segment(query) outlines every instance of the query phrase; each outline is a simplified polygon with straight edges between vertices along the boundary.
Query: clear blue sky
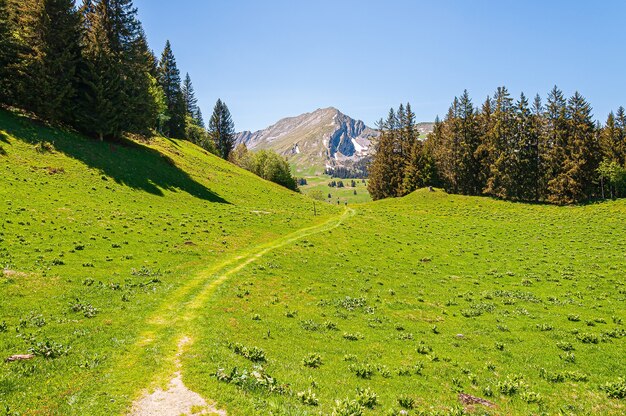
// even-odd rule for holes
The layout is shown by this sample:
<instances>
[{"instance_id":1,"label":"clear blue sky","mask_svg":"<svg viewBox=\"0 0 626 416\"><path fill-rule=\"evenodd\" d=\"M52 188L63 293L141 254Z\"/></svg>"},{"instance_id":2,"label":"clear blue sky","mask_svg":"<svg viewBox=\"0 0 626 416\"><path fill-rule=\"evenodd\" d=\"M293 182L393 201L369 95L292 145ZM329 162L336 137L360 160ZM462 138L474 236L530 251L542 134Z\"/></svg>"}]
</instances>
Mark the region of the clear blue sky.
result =
<instances>
[{"instance_id":1,"label":"clear blue sky","mask_svg":"<svg viewBox=\"0 0 626 416\"><path fill-rule=\"evenodd\" d=\"M569 96L577 89L592 103L595 117L604 121L609 111L626 104L626 1L509 1L313 0L134 0L152 48L159 57L167 38L171 40L181 74L190 73L204 114L207 119L217 98L224 100L230 108L238 131L261 129L284 117L331 106L370 125L385 115L390 107L409 100L419 120L433 120L436 115L444 115L453 97L468 89L475 103L479 103L498 86L506 85L515 97L523 90L529 97L539 93L544 97L555 83Z\"/></svg>"}]
</instances>

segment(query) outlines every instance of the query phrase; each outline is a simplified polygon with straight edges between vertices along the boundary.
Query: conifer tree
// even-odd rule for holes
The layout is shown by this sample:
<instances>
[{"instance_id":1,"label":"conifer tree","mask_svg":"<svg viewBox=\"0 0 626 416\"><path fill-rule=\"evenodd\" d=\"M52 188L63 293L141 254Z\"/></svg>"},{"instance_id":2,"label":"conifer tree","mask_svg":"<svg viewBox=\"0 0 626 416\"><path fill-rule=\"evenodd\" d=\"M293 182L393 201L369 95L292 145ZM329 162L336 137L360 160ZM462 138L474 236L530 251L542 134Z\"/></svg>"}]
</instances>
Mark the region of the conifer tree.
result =
<instances>
[{"instance_id":1,"label":"conifer tree","mask_svg":"<svg viewBox=\"0 0 626 416\"><path fill-rule=\"evenodd\" d=\"M506 87L498 87L494 99L493 125L488 134L485 140L486 141L489 155L488 160L492 162L489 168L489 175L484 192L488 194L502 198L506 198L510 197L514 181L514 172L516 160L516 143L514 143L514 118L513 101Z\"/></svg>"},{"instance_id":2,"label":"conifer tree","mask_svg":"<svg viewBox=\"0 0 626 416\"><path fill-rule=\"evenodd\" d=\"M119 56L113 52L112 41L109 36L108 25L108 10L105 3L86 0L81 8L81 13L84 31L83 42L83 56L79 90L80 108L78 116L78 123L83 131L96 134L101 141L106 137L119 137L123 131L123 123L120 109L124 102L123 95L122 72Z\"/></svg>"},{"instance_id":3,"label":"conifer tree","mask_svg":"<svg viewBox=\"0 0 626 416\"><path fill-rule=\"evenodd\" d=\"M77 83L77 73L81 52L80 43L81 39L80 18L75 8L73 0L43 0L43 8L39 16L38 26L39 58L31 63L28 86L27 86L31 100L31 108L42 117L51 121L73 121L76 113Z\"/></svg>"},{"instance_id":4,"label":"conifer tree","mask_svg":"<svg viewBox=\"0 0 626 416\"><path fill-rule=\"evenodd\" d=\"M568 101L566 109L567 113L566 138L560 151L562 156L556 173L548 183L550 201L561 204L567 204L579 202L590 198L593 194L594 181L599 163L599 148L590 106L577 91Z\"/></svg>"},{"instance_id":5,"label":"conifer tree","mask_svg":"<svg viewBox=\"0 0 626 416\"><path fill-rule=\"evenodd\" d=\"M619 157L619 161L622 166L626 168L626 111L624 107L620 106L617 111L615 117L615 123L618 130L618 145L617 143Z\"/></svg>"},{"instance_id":6,"label":"conifer tree","mask_svg":"<svg viewBox=\"0 0 626 416\"><path fill-rule=\"evenodd\" d=\"M0 103L11 104L14 87L11 83L12 79L12 70L17 62L17 43L13 35L14 28L9 7L9 0L0 0Z\"/></svg>"},{"instance_id":7,"label":"conifer tree","mask_svg":"<svg viewBox=\"0 0 626 416\"><path fill-rule=\"evenodd\" d=\"M232 117L226 104L219 99L218 99L215 106L211 119L210 119L208 131L210 137L214 143L219 156L226 160L228 160L230 153L233 149L235 144L235 131Z\"/></svg>"},{"instance_id":8,"label":"conifer tree","mask_svg":"<svg viewBox=\"0 0 626 416\"><path fill-rule=\"evenodd\" d=\"M544 193L543 197L548 200L555 199L551 195L551 187L548 183L555 178L561 171L561 163L565 158L565 150L568 145L568 123L566 107L566 101L560 89L555 86L548 95L544 113L545 127L541 140L541 151L542 178Z\"/></svg>"},{"instance_id":9,"label":"conifer tree","mask_svg":"<svg viewBox=\"0 0 626 416\"><path fill-rule=\"evenodd\" d=\"M399 147L398 133L399 119L393 107L389 112L387 119L383 123L382 119L378 124L380 135L375 145L375 155L369 169L369 180L367 186L371 196L375 200L399 196L402 189L403 175L403 164Z\"/></svg>"},{"instance_id":10,"label":"conifer tree","mask_svg":"<svg viewBox=\"0 0 626 416\"><path fill-rule=\"evenodd\" d=\"M470 195L476 195L481 191L480 180L480 165L476 156L480 141L477 119L474 107L466 89L458 101L458 120L456 127L453 131L453 139L456 143L456 153L455 157L456 163L456 186L459 193Z\"/></svg>"},{"instance_id":11,"label":"conifer tree","mask_svg":"<svg viewBox=\"0 0 626 416\"><path fill-rule=\"evenodd\" d=\"M182 92L185 108L186 114L191 117L195 118L198 109L197 104L197 100L191 79L190 75L187 73L182 85Z\"/></svg>"},{"instance_id":12,"label":"conifer tree","mask_svg":"<svg viewBox=\"0 0 626 416\"><path fill-rule=\"evenodd\" d=\"M169 39L166 44L159 63L158 72L158 76L159 82L164 91L168 112L169 119L165 124L164 132L171 137L178 138L185 138L185 104L181 86L180 76Z\"/></svg>"},{"instance_id":13,"label":"conifer tree","mask_svg":"<svg viewBox=\"0 0 626 416\"><path fill-rule=\"evenodd\" d=\"M204 129L205 127L205 123L204 121L202 112L199 106L198 106L194 115L194 117L193 117L197 124L199 126Z\"/></svg>"}]
</instances>

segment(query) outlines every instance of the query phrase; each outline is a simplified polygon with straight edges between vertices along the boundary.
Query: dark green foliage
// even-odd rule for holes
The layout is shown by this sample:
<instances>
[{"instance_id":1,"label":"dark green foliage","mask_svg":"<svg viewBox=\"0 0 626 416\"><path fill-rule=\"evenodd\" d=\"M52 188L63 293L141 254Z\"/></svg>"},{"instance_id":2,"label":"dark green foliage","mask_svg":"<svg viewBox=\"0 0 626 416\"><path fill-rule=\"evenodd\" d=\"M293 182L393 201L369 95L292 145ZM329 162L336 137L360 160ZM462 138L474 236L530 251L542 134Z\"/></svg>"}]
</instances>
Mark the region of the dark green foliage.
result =
<instances>
[{"instance_id":1,"label":"dark green foliage","mask_svg":"<svg viewBox=\"0 0 626 416\"><path fill-rule=\"evenodd\" d=\"M467 91L453 101L443 122L437 118L433 131L425 141L416 140L411 133L413 124L410 106L401 106L396 113L392 108L386 121L380 123L381 135L376 146L377 152L370 169L369 191L374 199L403 196L423 186L443 186L448 192L469 195L487 195L510 200L551 202L557 204L573 204L597 198L618 197L626 195L626 116L623 107L608 117L606 127L602 128L594 123L591 106L578 91L567 101L557 86L550 91L545 108L537 94L531 106L524 93L515 103L505 87L499 87L493 98L487 97L479 112L475 109Z\"/></svg>"},{"instance_id":2,"label":"dark green foliage","mask_svg":"<svg viewBox=\"0 0 626 416\"><path fill-rule=\"evenodd\" d=\"M17 43L12 34L14 26L11 17L9 6L9 0L0 0L0 102L7 104L11 102L11 77L10 79L11 70L17 61Z\"/></svg>"},{"instance_id":3,"label":"dark green foliage","mask_svg":"<svg viewBox=\"0 0 626 416\"><path fill-rule=\"evenodd\" d=\"M186 111L184 97L182 92L180 75L169 40L166 44L159 63L158 72L158 81L164 92L168 118L163 127L164 134L174 138L185 138L185 117Z\"/></svg>"},{"instance_id":4,"label":"dark green foliage","mask_svg":"<svg viewBox=\"0 0 626 416\"><path fill-rule=\"evenodd\" d=\"M256 152L249 152L245 144L240 144L230 153L229 160L233 163L269 181L276 183L294 191L298 191L298 185L296 180L292 175L290 167L285 159L273 151L263 150Z\"/></svg>"},{"instance_id":5,"label":"dark green foliage","mask_svg":"<svg viewBox=\"0 0 626 416\"><path fill-rule=\"evenodd\" d=\"M228 160L230 154L234 147L235 141L235 130L231 115L226 104L219 99L218 98L210 121L208 130L210 138L213 140L219 156L226 160Z\"/></svg>"}]
</instances>

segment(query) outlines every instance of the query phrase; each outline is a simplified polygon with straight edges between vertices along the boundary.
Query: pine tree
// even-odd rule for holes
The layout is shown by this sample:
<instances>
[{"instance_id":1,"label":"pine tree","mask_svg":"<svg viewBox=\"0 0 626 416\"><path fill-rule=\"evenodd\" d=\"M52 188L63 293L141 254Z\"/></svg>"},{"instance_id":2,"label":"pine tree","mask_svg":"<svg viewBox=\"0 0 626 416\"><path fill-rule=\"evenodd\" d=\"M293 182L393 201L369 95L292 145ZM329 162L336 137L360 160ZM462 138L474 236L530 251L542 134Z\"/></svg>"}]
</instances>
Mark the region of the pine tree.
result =
<instances>
[{"instance_id":1,"label":"pine tree","mask_svg":"<svg viewBox=\"0 0 626 416\"><path fill-rule=\"evenodd\" d=\"M158 68L158 78L165 95L169 119L165 124L164 132L171 137L178 138L185 138L185 107L184 98L182 93L180 75L169 40L166 43Z\"/></svg>"},{"instance_id":2,"label":"pine tree","mask_svg":"<svg viewBox=\"0 0 626 416\"><path fill-rule=\"evenodd\" d=\"M14 66L17 62L17 43L13 35L14 28L9 7L9 0L0 0L0 103L9 104L13 102L13 96L12 92L14 88L11 81L14 80Z\"/></svg>"},{"instance_id":3,"label":"pine tree","mask_svg":"<svg viewBox=\"0 0 626 416\"><path fill-rule=\"evenodd\" d=\"M616 127L618 130L618 143L617 145L619 157L619 161L621 165L626 168L626 110L621 105L616 112L615 121Z\"/></svg>"},{"instance_id":4,"label":"pine tree","mask_svg":"<svg viewBox=\"0 0 626 416\"><path fill-rule=\"evenodd\" d=\"M493 125L485 140L488 144L489 161L493 161L489 167L490 172L484 192L488 194L502 198L508 198L513 193L516 157L517 143L514 143L514 116L513 101L506 87L499 87L494 97L494 102Z\"/></svg>"},{"instance_id":5,"label":"pine tree","mask_svg":"<svg viewBox=\"0 0 626 416\"><path fill-rule=\"evenodd\" d=\"M369 180L367 186L371 196L375 200L398 196L402 188L403 166L403 162L401 156L399 142L399 119L393 107L389 112L387 119L383 123L382 119L378 124L380 135L375 145L375 153L369 169Z\"/></svg>"},{"instance_id":6,"label":"pine tree","mask_svg":"<svg viewBox=\"0 0 626 416\"><path fill-rule=\"evenodd\" d=\"M197 104L197 100L191 79L190 75L187 73L182 85L182 91L185 108L186 114L193 118L196 116L198 109Z\"/></svg>"},{"instance_id":7,"label":"pine tree","mask_svg":"<svg viewBox=\"0 0 626 416\"><path fill-rule=\"evenodd\" d=\"M199 106L198 106L195 114L194 115L194 120L196 121L197 125L204 129L205 127L205 123L203 117L203 115Z\"/></svg>"},{"instance_id":8,"label":"pine tree","mask_svg":"<svg viewBox=\"0 0 626 416\"><path fill-rule=\"evenodd\" d=\"M84 30L83 43L83 57L80 72L78 124L83 131L97 135L101 141L106 137L119 137L123 130L119 106L124 103L123 94L122 75L118 57L112 52L111 41L108 36L107 27L107 10L102 3L96 3L86 0L81 8L82 25Z\"/></svg>"},{"instance_id":9,"label":"pine tree","mask_svg":"<svg viewBox=\"0 0 626 416\"><path fill-rule=\"evenodd\" d=\"M538 132L534 123L534 119L527 99L522 92L516 106L516 110L514 124L514 137L513 141L515 162L510 194L513 198L528 201L533 201L537 199L537 194L539 178Z\"/></svg>"},{"instance_id":10,"label":"pine tree","mask_svg":"<svg viewBox=\"0 0 626 416\"><path fill-rule=\"evenodd\" d=\"M565 158L565 150L568 145L568 117L566 109L566 101L561 91L555 86L548 95L547 102L544 113L545 127L540 141L541 155L542 188L544 192L543 198L550 200L556 200L549 182L559 175L562 168L562 162Z\"/></svg>"},{"instance_id":11,"label":"pine tree","mask_svg":"<svg viewBox=\"0 0 626 416\"><path fill-rule=\"evenodd\" d=\"M453 139L455 142L456 181L458 192L468 195L476 195L481 191L480 180L480 165L477 157L477 152L480 142L480 137L475 109L466 89L458 101L458 119L453 134Z\"/></svg>"},{"instance_id":12,"label":"pine tree","mask_svg":"<svg viewBox=\"0 0 626 416\"><path fill-rule=\"evenodd\" d=\"M567 128L566 139L561 150L562 158L557 172L548 183L550 201L561 204L577 203L593 196L594 192L594 182L599 164L599 145L591 112L591 107L577 91L567 102Z\"/></svg>"},{"instance_id":13,"label":"pine tree","mask_svg":"<svg viewBox=\"0 0 626 416\"><path fill-rule=\"evenodd\" d=\"M620 149L621 145L620 128L617 126L614 113L612 111L608 116L605 125L601 130L600 135L600 143L603 159L609 162L614 161L621 163L621 156Z\"/></svg>"},{"instance_id":14,"label":"pine tree","mask_svg":"<svg viewBox=\"0 0 626 416\"><path fill-rule=\"evenodd\" d=\"M231 151L233 150L235 142L235 130L231 115L226 104L219 99L217 101L211 118L209 124L208 132L210 137L214 143L220 157L226 160L228 160Z\"/></svg>"},{"instance_id":15,"label":"pine tree","mask_svg":"<svg viewBox=\"0 0 626 416\"><path fill-rule=\"evenodd\" d=\"M37 33L40 51L39 59L33 62L30 68L30 72L28 90L31 97L31 108L42 117L51 121L73 121L76 113L77 79L77 72L81 54L81 38L80 17L74 6L74 0L44 0L42 9L39 17Z\"/></svg>"}]
</instances>

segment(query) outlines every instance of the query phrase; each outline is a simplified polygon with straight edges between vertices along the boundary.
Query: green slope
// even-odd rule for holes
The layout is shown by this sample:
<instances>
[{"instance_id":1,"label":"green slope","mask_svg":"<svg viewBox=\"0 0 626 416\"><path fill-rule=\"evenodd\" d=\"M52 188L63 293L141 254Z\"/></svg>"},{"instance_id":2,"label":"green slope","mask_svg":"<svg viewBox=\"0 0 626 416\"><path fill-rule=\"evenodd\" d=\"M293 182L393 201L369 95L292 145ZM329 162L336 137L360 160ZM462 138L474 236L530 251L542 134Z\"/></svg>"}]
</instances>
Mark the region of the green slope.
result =
<instances>
[{"instance_id":1,"label":"green slope","mask_svg":"<svg viewBox=\"0 0 626 416\"><path fill-rule=\"evenodd\" d=\"M9 414L123 415L144 389L167 384L175 370L177 344L183 336L193 341L181 358L184 383L233 415L347 414L336 410L336 400L357 399L357 388L368 388L378 397L373 409L364 408L364 414L398 414L402 405L414 404L409 414L464 414L457 397L460 391L492 401L497 409L475 408L475 414L625 414L625 400L611 397L600 387L613 382L613 396L624 393L626 329L624 266L626 247L626 203L622 201L575 207L529 205L419 191L405 198L344 207L317 203L318 217L313 217L312 200L264 181L185 142L158 138L148 143L102 143L43 127L5 112L0 112L0 359L31 350L60 356L0 364L0 409ZM315 363L318 354L322 362L318 369L303 365Z\"/></svg>"},{"instance_id":2,"label":"green slope","mask_svg":"<svg viewBox=\"0 0 626 416\"><path fill-rule=\"evenodd\" d=\"M0 359L32 350L62 354L59 358L0 364L0 402L9 412L27 412L41 414L117 414L127 409L132 400L162 372L171 349L175 347L176 328L168 325L152 335L150 341L137 347L150 324L147 320L171 304L183 308L204 285L217 277L206 273L210 267L245 253L252 247L274 241L299 229L322 223L342 212L333 207L317 207L318 217L313 217L312 200L260 179L184 141L157 138L148 143L127 141L114 144L98 142L70 133L54 130L2 111L0 122Z\"/></svg>"},{"instance_id":3,"label":"green slope","mask_svg":"<svg viewBox=\"0 0 626 416\"><path fill-rule=\"evenodd\" d=\"M357 398L357 388L368 388L377 395L377 404L363 414L396 414L413 400L412 414L464 414L457 395L462 392L489 400L498 407L492 410L478 406L475 414L625 414L626 402L609 396L601 387L626 375L626 326L626 293L623 270L626 250L626 203L622 201L576 207L560 207L509 203L480 198L449 196L442 192L418 191L408 197L355 206L356 214L334 230L307 238L272 254L222 284L215 299L206 305L197 329L211 328L194 344L184 362L191 388L216 400L235 414L331 414L337 400ZM286 390L283 394L241 378L244 369L250 374L258 364ZM251 362L235 344L265 352L265 362ZM305 405L297 393L316 395L318 406ZM319 369L303 365L311 353L321 358ZM221 373L221 382L212 374Z\"/></svg>"}]
</instances>

